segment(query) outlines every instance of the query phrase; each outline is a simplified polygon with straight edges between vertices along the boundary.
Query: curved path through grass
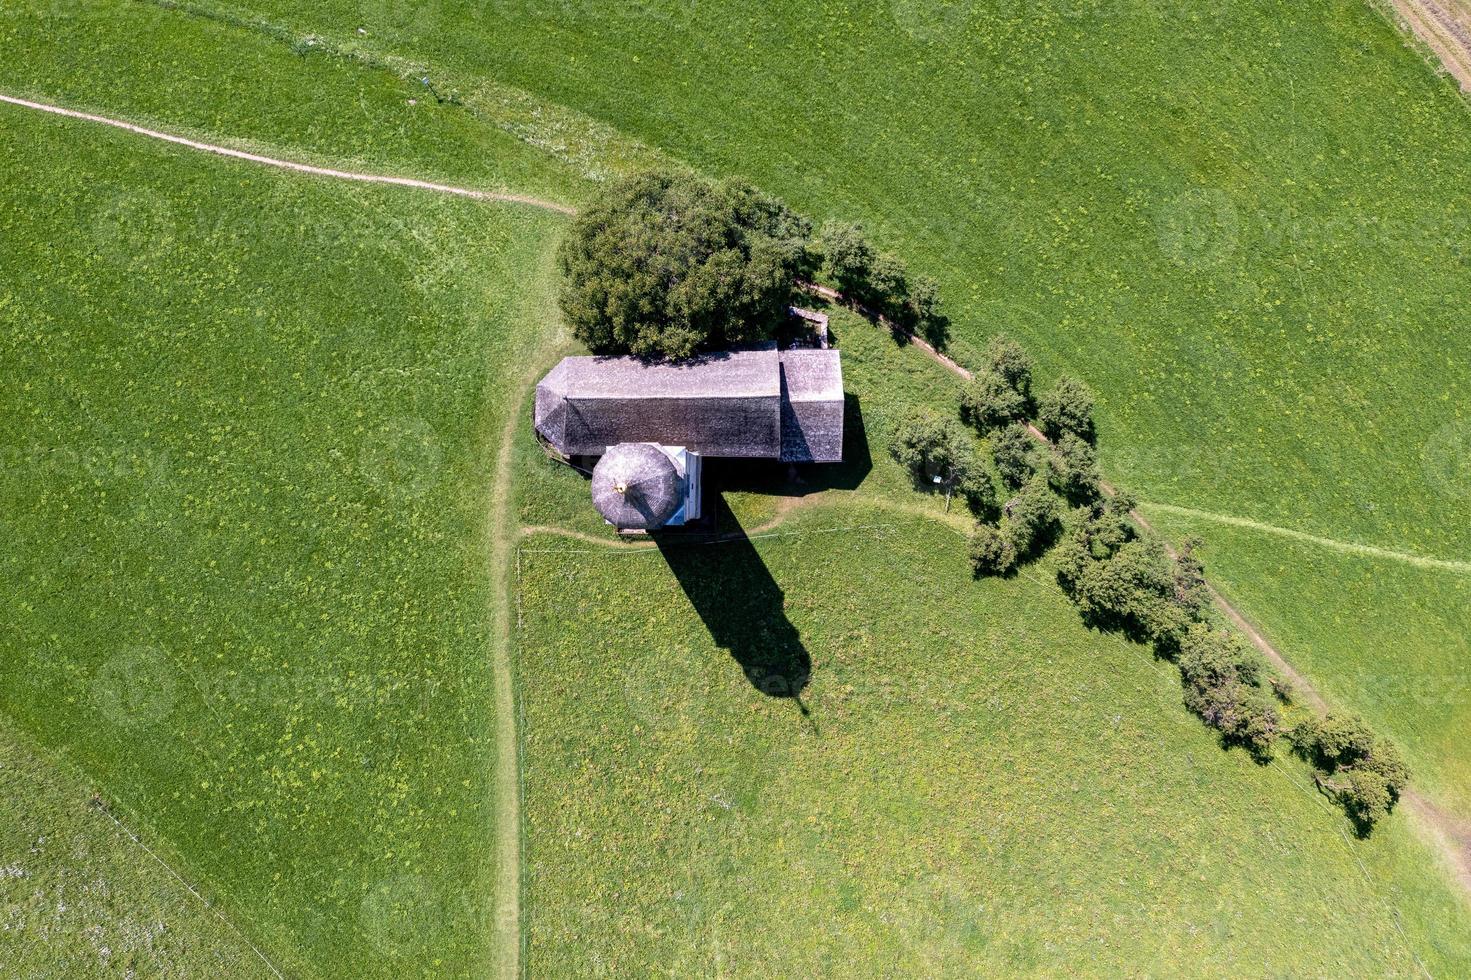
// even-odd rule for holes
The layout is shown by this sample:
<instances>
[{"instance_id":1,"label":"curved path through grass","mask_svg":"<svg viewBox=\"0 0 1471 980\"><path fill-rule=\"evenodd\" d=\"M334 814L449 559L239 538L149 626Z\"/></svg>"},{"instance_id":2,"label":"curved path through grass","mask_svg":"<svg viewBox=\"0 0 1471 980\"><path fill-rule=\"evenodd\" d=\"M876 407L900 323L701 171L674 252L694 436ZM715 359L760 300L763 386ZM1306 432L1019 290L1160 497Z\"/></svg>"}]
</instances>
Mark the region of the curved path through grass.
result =
<instances>
[{"instance_id":1,"label":"curved path through grass","mask_svg":"<svg viewBox=\"0 0 1471 980\"><path fill-rule=\"evenodd\" d=\"M520 765L514 681L510 655L511 618L508 597L517 541L522 533L541 531L587 537L555 528L520 528L509 511L513 466L510 449L522 419L518 411L507 418L502 433L490 504L492 565L496 571L500 601L493 604L494 641L491 653L495 687L497 771L511 775L497 780L498 869L494 927L499 938L498 975L512 977L520 974L523 933L520 925L521 863ZM198 151L306 174L359 182L396 185L484 201L521 204L568 215L576 213L570 206L527 195L484 191L414 179L320 167L189 139L113 118L0 94L0 101L23 108L107 126ZM1471 832L1413 791L1405 796L1410 809L1426 823L1454 863L1460 885L1471 891ZM1467 563L1427 558L1329 539L1237 518L1160 505L1150 505L1232 524L1277 533L1323 546L1460 572L1471 571ZM1223 611L1245 629L1254 642L1282 670L1298 680L1300 692L1308 702L1325 707L1326 702L1228 600L1217 594L1216 599ZM522 405L534 382L542 358L555 344L548 336L528 362L537 366L516 389L515 404ZM916 338L915 345L956 375L969 377L967 369ZM793 506L784 508L769 523L752 529L753 535L774 530ZM916 506L912 511L941 519L958 531L957 521ZM884 501L877 504L908 511L902 504ZM1136 514L1141 524L1148 526L1147 520ZM826 290L830 299L842 299Z\"/></svg>"},{"instance_id":2,"label":"curved path through grass","mask_svg":"<svg viewBox=\"0 0 1471 980\"><path fill-rule=\"evenodd\" d=\"M416 179L327 168L248 152L217 144L207 143L144 127L119 119L65 108L0 93L0 102L69 118L105 125L150 138L217 155L306 174L358 182L400 186L486 201L523 204L569 215L576 213L570 206L528 195L486 191L449 185Z\"/></svg>"},{"instance_id":3,"label":"curved path through grass","mask_svg":"<svg viewBox=\"0 0 1471 980\"><path fill-rule=\"evenodd\" d=\"M1162 503L1142 501L1141 507L1171 514L1201 519L1215 523L1239 527L1288 538L1345 553L1406 563L1421 568L1443 571L1464 575L1471 574L1471 562L1429 557L1359 543L1338 540L1240 517Z\"/></svg>"}]
</instances>

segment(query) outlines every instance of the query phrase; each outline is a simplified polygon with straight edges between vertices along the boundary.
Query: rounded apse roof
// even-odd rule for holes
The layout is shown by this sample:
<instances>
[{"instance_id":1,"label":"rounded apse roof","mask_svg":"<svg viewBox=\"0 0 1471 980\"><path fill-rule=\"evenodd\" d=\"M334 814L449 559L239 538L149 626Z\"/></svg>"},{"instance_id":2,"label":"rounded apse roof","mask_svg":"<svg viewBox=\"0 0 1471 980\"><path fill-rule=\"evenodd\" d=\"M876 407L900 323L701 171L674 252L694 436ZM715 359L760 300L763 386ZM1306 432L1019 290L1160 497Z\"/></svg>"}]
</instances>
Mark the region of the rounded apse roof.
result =
<instances>
[{"instance_id":1,"label":"rounded apse roof","mask_svg":"<svg viewBox=\"0 0 1471 980\"><path fill-rule=\"evenodd\" d=\"M603 517L620 530L648 530L662 526L678 510L684 491L683 483L672 460L656 445L649 443L622 443L608 448L593 470L591 489L594 504Z\"/></svg>"}]
</instances>

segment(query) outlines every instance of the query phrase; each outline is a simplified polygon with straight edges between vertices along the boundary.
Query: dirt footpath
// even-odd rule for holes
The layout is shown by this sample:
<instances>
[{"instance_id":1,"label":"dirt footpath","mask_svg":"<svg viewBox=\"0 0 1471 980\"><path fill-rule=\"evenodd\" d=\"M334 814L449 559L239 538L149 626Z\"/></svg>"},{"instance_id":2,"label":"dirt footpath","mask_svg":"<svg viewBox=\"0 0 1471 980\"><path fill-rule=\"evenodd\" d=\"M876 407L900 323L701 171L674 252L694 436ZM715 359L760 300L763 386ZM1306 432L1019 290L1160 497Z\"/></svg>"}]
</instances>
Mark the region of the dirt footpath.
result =
<instances>
[{"instance_id":1,"label":"dirt footpath","mask_svg":"<svg viewBox=\"0 0 1471 980\"><path fill-rule=\"evenodd\" d=\"M1442 65L1459 83L1464 92L1471 93L1471 4L1464 0L1389 0L1397 19L1431 50Z\"/></svg>"}]
</instances>

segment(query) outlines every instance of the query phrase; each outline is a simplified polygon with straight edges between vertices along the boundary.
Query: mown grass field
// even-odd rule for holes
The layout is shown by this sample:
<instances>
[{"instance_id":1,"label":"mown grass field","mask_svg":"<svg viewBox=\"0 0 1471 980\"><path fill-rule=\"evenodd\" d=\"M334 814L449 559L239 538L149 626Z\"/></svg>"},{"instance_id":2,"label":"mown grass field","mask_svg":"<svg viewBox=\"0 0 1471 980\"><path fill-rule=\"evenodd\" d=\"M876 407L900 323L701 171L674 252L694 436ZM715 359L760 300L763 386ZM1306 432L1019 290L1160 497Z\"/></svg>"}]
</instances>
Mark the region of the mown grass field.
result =
<instances>
[{"instance_id":1,"label":"mown grass field","mask_svg":"<svg viewBox=\"0 0 1471 980\"><path fill-rule=\"evenodd\" d=\"M634 4L317 4L310 14L276 0L249 0L248 7L300 31L370 31L370 42L473 77L496 77L587 113L710 172L742 174L815 215L861 218L879 241L941 280L961 361L996 330L1019 336L1039 358L1043 377L1070 370L1098 389L1105 475L1143 498L1426 556L1460 559L1471 553L1471 362L1461 300L1471 286L1471 194L1460 163L1471 154L1471 114L1453 86L1434 76L1371 5L1355 0L1305 6L1272 0L1203 5L1106 0L1017 5L999 0L938 4L906 0L805 4L648 1ZM1355 607L1295 600L1318 649L1301 651L1317 677L1355 710L1381 715L1336 639L1339 618L1379 623L1378 671L1412 679L1436 677L1458 644L1386 642L1419 631L1420 613L1393 587L1355 589ZM1450 796L1467 799L1465 740L1431 739L1425 766L1451 780ZM1263 590L1217 549L1220 583L1270 630L1278 599L1252 605ZM1308 563L1290 577L1308 597L1332 597L1337 577ZM1471 687L1459 684L1447 696L1464 705Z\"/></svg>"},{"instance_id":2,"label":"mown grass field","mask_svg":"<svg viewBox=\"0 0 1471 980\"><path fill-rule=\"evenodd\" d=\"M912 2L552 4L320 3L309 12L277 0L252 0L244 5L299 30L350 34L363 25L373 43L454 71L503 80L581 110L712 172L743 174L809 213L866 219L879 240L943 281L962 355L997 329L1014 333L1036 350L1047 371L1074 370L1102 392L1102 432L1114 450L1111 473L1145 497L1434 554L1471 549L1471 493L1449 493L1437 473L1433 435L1452 422L1465 425L1471 370L1456 300L1471 284L1471 256L1465 245L1471 196L1458 163L1471 153L1471 117L1453 87L1436 80L1368 4L1348 0L1308 7L1271 0L1224 4Z\"/></svg>"},{"instance_id":3,"label":"mown grass field","mask_svg":"<svg viewBox=\"0 0 1471 980\"><path fill-rule=\"evenodd\" d=\"M0 797L0 914L6 923L0 945L7 973L24 977L113 975L194 976L270 977L269 971L241 937L195 899L177 879L136 844L92 802L90 786L52 759L43 759L9 727L0 730L0 773L6 791Z\"/></svg>"},{"instance_id":4,"label":"mown grass field","mask_svg":"<svg viewBox=\"0 0 1471 980\"><path fill-rule=\"evenodd\" d=\"M1254 611L1275 643L1293 652L1294 660L1332 702L1352 704L1407 751L1416 772L1416 783L1440 804L1463 818L1471 818L1471 758L1467 754L1466 733L1471 730L1471 575L1379 558L1348 554L1262 532L1153 511L1149 515L1156 525L1178 536L1197 534L1209 543L1203 554L1214 573L1231 583L1232 598Z\"/></svg>"},{"instance_id":5,"label":"mown grass field","mask_svg":"<svg viewBox=\"0 0 1471 980\"><path fill-rule=\"evenodd\" d=\"M291 41L231 22L190 15L181 9L148 3L114 4L99 0L77 0L60 5L39 0L20 0L0 12L0 41L13 56L0 65L0 83L8 93L114 115L213 142L339 168L431 179L489 190L512 190L574 205L590 192L586 171L646 166L659 155L569 110L541 103L521 92L487 82L467 91L444 91L422 66L397 57L353 56L351 50L329 51L324 44Z\"/></svg>"},{"instance_id":6,"label":"mown grass field","mask_svg":"<svg viewBox=\"0 0 1471 980\"><path fill-rule=\"evenodd\" d=\"M128 823L166 850L288 974L483 973L491 956L493 727L488 635L495 592L488 557L489 479L509 406L501 391L522 388L525 357L541 342L560 218L532 210L303 179L155 146L128 136L1 107L0 164L8 174L0 218L9 247L0 261L0 370L9 379L1 405L0 509L8 544L0 563L7 626L0 663L0 708L41 745L74 761Z\"/></svg>"},{"instance_id":7,"label":"mown grass field","mask_svg":"<svg viewBox=\"0 0 1471 980\"><path fill-rule=\"evenodd\" d=\"M1425 554L1464 555L1471 540L1465 340L1454 328L1466 280L1466 110L1359 4L1065 5L771 4L246 4L272 22L211 2L197 7L26 2L0 12L0 88L302 159L582 201L597 178L672 154L712 173L742 173L812 214L863 218L881 243L943 281L959 358L1003 328L1028 342L1044 376L1071 369L1100 391L1104 470L1145 497ZM0 710L32 740L67 759L290 975L484 974L492 959L493 724L487 655L495 590L486 499L501 434L527 381L556 356L550 256L561 218L275 174L0 108L0 235L0 371L25 380L0 398L0 524L8 533ZM529 969L534 976L631 972L786 973L1101 972L1457 975L1471 971L1469 916L1400 815L1359 843L1293 764L1254 767L1184 712L1176 679L1141 649L1084 631L1042 565L1013 582L971 583L960 538L874 449L788 512L769 493L728 494L738 524L782 533L719 554L612 551L548 534L529 537L517 563L527 792ZM1460 580L1423 580L1209 526L1211 571L1323 689L1399 739L1437 799L1467 812ZM950 403L949 381L855 321L837 320L851 392L873 447L907 403ZM577 478L539 458L526 424L517 447L515 510L522 520L606 537ZM755 691L725 648L756 642L812 661L807 715ZM187 972L240 951L178 910L181 941L152 962ZM77 940L24 963L85 973L96 951ZM1399 691L1445 682L1436 704ZM12 819L0 838L22 840L35 825Z\"/></svg>"},{"instance_id":8,"label":"mown grass field","mask_svg":"<svg viewBox=\"0 0 1471 980\"><path fill-rule=\"evenodd\" d=\"M847 389L861 399L874 469L860 490L820 490L752 540L714 544L600 545L547 533L529 536L518 555L518 683L523 696L528 847L528 969L540 976L625 975L655 963L680 975L777 976L1149 974L1417 975L1417 957L1437 976L1471 969L1471 932L1462 905L1407 822L1394 818L1368 841L1352 840L1294 761L1255 765L1244 752L1225 752L1181 703L1177 677L1143 647L1085 629L1043 562L1013 580L971 580L961 520L945 521L937 500L912 494L881 448L889 422L914 401L954 398L953 382L918 355L845 318L839 322ZM773 657L810 662L812 674L799 703L759 692L741 668ZM545 469L535 498L575 504L587 488L573 472ZM759 494L726 494L745 527L770 518Z\"/></svg>"}]
</instances>

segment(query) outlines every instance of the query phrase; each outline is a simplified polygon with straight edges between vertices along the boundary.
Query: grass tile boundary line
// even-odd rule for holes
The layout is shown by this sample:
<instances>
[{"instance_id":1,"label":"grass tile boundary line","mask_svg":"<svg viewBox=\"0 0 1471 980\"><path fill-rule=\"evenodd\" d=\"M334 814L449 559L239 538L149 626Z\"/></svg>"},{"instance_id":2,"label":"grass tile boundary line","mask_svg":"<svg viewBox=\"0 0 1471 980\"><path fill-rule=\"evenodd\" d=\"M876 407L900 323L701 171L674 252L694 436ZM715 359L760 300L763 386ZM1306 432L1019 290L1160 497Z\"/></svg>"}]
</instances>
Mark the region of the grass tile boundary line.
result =
<instances>
[{"instance_id":1,"label":"grass tile boundary line","mask_svg":"<svg viewBox=\"0 0 1471 980\"><path fill-rule=\"evenodd\" d=\"M285 976L272 962L256 944L212 903L175 869L164 860L112 812L111 808L98 798L93 798L92 808L103 814L117 826L129 839L184 886L187 891L214 914L224 925L247 945L278 980L285 980Z\"/></svg>"}]
</instances>

